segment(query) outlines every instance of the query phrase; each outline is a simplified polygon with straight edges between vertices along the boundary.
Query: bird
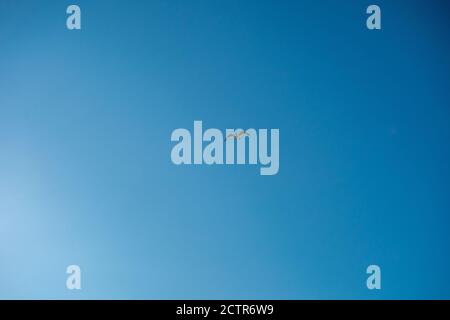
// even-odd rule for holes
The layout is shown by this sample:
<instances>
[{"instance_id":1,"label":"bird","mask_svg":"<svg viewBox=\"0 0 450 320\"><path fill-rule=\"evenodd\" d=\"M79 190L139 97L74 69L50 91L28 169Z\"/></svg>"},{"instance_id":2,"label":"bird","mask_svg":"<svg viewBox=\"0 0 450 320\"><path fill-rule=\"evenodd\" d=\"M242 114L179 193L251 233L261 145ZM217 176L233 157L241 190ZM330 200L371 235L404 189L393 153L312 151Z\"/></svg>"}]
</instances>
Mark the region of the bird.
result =
<instances>
[{"instance_id":1,"label":"bird","mask_svg":"<svg viewBox=\"0 0 450 320\"><path fill-rule=\"evenodd\" d=\"M225 140L228 140L230 138L240 139L243 136L249 136L249 134L243 130L242 132L236 133L232 133L227 136Z\"/></svg>"}]
</instances>

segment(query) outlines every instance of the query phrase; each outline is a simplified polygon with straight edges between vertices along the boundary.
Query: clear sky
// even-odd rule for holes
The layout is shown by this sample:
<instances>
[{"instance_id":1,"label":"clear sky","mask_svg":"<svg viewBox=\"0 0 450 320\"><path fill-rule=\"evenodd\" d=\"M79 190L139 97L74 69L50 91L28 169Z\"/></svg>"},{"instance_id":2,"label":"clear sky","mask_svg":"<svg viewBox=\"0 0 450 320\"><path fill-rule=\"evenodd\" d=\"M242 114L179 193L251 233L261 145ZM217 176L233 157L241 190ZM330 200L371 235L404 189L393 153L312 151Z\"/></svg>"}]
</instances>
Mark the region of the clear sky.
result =
<instances>
[{"instance_id":1,"label":"clear sky","mask_svg":"<svg viewBox=\"0 0 450 320\"><path fill-rule=\"evenodd\" d=\"M369 31L366 27L368 1L236 1L201 0L185 1L74 1L82 10L82 30L66 30L68 1L0 1L0 298L82 298L161 299L234 298L307 299L450 298L449 186L450 90L449 1L375 1L382 9L382 31ZM260 176L258 166L175 166L170 159L172 131L177 128L193 129L194 120L202 120L204 128L278 128L280 132L280 170L276 176ZM374 263L382 268L382 291L369 291L366 287L366 267ZM66 266L75 264L82 268L82 291L66 290Z\"/></svg>"}]
</instances>

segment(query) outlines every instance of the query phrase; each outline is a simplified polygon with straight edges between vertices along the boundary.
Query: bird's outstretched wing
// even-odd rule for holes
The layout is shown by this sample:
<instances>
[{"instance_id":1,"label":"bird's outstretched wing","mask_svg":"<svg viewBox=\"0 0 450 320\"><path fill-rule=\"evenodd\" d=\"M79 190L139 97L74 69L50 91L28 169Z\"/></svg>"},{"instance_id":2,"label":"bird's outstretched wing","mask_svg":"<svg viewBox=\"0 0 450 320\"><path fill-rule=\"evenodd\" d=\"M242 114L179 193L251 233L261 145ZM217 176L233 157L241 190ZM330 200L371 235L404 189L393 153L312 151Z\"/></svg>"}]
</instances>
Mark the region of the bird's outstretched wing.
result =
<instances>
[{"instance_id":1,"label":"bird's outstretched wing","mask_svg":"<svg viewBox=\"0 0 450 320\"><path fill-rule=\"evenodd\" d=\"M238 139L244 136L249 136L249 134L247 132L243 131L241 132L238 134L237 133L237 137Z\"/></svg>"},{"instance_id":2,"label":"bird's outstretched wing","mask_svg":"<svg viewBox=\"0 0 450 320\"><path fill-rule=\"evenodd\" d=\"M230 138L236 138L236 134L232 134L232 133L228 135L225 140L228 140Z\"/></svg>"}]
</instances>

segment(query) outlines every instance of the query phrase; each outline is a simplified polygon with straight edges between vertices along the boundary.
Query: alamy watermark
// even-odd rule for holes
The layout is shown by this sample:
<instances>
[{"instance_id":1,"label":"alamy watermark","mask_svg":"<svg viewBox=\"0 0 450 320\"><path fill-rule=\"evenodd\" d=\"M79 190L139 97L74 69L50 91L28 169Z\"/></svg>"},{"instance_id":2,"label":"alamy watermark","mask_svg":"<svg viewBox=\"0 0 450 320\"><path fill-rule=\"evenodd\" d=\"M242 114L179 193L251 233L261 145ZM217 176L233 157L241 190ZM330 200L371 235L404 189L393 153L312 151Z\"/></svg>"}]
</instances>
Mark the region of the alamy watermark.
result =
<instances>
[{"instance_id":1,"label":"alamy watermark","mask_svg":"<svg viewBox=\"0 0 450 320\"><path fill-rule=\"evenodd\" d=\"M279 169L279 129L270 129L270 135L268 129L225 129L225 133L218 129L214 128L210 128L203 132L203 125L202 121L194 121L193 135L188 129L180 128L174 130L171 135L171 142L179 142L172 148L171 155L171 159L174 164L179 165L189 165L193 164L198 165L204 164L211 165L218 165L249 164L254 165L261 164L260 175L274 175L278 173ZM208 144L203 146L204 141Z\"/></svg>"}]
</instances>

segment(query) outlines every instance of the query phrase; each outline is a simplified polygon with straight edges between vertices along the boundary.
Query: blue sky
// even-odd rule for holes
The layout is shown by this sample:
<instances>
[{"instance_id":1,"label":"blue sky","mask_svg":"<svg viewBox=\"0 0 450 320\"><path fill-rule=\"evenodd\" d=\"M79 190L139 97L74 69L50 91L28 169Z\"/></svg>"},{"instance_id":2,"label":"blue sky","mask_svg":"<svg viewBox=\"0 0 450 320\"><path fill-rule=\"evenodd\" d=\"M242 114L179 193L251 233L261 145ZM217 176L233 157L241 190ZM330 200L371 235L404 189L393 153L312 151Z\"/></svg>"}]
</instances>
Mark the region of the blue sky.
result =
<instances>
[{"instance_id":1,"label":"blue sky","mask_svg":"<svg viewBox=\"0 0 450 320\"><path fill-rule=\"evenodd\" d=\"M201 298L340 299L449 298L449 142L450 71L448 3L444 1L376 1L382 11L382 31L369 31L365 26L367 1L76 1L82 11L82 31L66 30L66 1L38 1L1 1L0 14L0 298L30 298L194 299ZM202 120L204 128L280 128L280 172L273 176L260 176L258 166L174 166L170 160L171 132L178 127L192 130L194 120ZM65 268L72 263L82 268L82 291L67 291ZM370 291L365 287L367 265L376 264L382 268L382 291Z\"/></svg>"}]
</instances>

